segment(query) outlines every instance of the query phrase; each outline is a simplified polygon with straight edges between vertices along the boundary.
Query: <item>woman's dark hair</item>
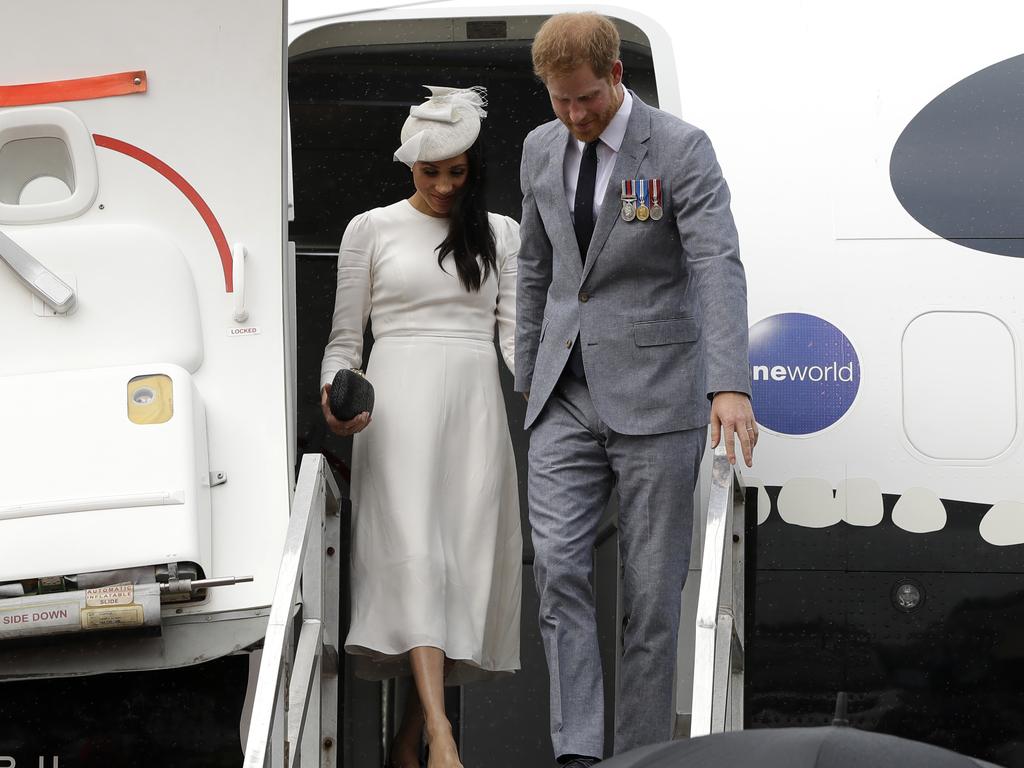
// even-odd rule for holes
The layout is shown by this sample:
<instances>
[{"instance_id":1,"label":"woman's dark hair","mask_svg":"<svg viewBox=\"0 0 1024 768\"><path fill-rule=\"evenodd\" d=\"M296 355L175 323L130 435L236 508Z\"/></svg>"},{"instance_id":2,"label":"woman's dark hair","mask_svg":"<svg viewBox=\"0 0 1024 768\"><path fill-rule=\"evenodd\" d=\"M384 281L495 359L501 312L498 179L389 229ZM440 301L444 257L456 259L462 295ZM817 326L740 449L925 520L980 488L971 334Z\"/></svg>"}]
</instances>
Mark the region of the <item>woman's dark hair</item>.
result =
<instances>
[{"instance_id":1,"label":"woman's dark hair","mask_svg":"<svg viewBox=\"0 0 1024 768\"><path fill-rule=\"evenodd\" d=\"M479 291L481 285L496 267L496 247L493 233L489 225L485 191L485 167L480 138L466 152L468 160L467 177L451 209L448 235L438 247L438 264L444 270L443 261L447 255L452 254L460 281L467 291ZM483 270L477 260L478 255L482 263Z\"/></svg>"}]
</instances>

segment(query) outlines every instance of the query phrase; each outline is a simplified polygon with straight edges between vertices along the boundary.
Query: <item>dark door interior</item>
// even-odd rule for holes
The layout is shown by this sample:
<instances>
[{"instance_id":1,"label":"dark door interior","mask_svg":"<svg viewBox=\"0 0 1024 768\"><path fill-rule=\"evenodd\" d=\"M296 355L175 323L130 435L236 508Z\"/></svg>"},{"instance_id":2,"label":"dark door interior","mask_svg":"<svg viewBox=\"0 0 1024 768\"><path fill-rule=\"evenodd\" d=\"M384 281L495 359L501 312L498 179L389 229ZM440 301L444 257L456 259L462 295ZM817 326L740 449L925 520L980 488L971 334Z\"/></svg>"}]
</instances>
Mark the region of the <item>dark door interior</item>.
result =
<instances>
[{"instance_id":1,"label":"dark door interior","mask_svg":"<svg viewBox=\"0 0 1024 768\"><path fill-rule=\"evenodd\" d=\"M296 279L298 330L298 452L325 452L338 470L343 490L352 441L329 434L323 425L318 396L320 360L329 333L334 300L337 247L347 223L356 213L407 198L413 192L408 168L392 159L409 106L422 102L426 85L487 86L489 103L482 131L486 158L489 210L520 219L519 164L523 140L531 129L553 118L545 89L532 73L528 39L487 38L436 42L396 39L380 23L374 33L392 42L328 47L295 56L288 67L296 216L289 233L297 248ZM518 466L524 538L521 672L504 680L467 686L449 694L449 714L455 717L465 764L505 768L551 762L547 715L548 688L545 663L536 624L537 601L532 578L532 555L526 509L526 436L521 427L526 403L512 389L512 377L502 365L502 381ZM360 768L381 765L382 735L395 725L402 699L402 686L369 684L346 672L342 704L348 765ZM615 674L614 653L617 621L615 536L613 520L597 551L597 588L610 723ZM658 104L649 47L624 41L625 83L649 104ZM499 35L513 25L494 22L482 27L465 26L466 34ZM517 29L531 21L534 30L544 19L516 19ZM343 582L342 633L346 626L345 596L348 588ZM372 355L372 328L367 329L365 349ZM464 20L452 20L453 27L473 24Z\"/></svg>"}]
</instances>

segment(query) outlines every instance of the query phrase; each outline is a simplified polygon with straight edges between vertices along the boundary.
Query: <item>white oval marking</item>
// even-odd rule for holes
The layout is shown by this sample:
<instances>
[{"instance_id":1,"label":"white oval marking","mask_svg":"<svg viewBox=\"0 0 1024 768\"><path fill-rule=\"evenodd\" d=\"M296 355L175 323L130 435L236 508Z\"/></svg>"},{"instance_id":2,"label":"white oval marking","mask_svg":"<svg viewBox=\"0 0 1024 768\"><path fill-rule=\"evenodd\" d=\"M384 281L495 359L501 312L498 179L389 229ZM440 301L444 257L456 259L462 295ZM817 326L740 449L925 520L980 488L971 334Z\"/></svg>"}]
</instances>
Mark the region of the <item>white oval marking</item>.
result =
<instances>
[{"instance_id":1,"label":"white oval marking","mask_svg":"<svg viewBox=\"0 0 1024 768\"><path fill-rule=\"evenodd\" d=\"M1013 501L1000 501L991 507L982 519L979 528L980 535L986 542L998 546L1004 546L1015 545L1024 543L1024 503Z\"/></svg>"},{"instance_id":2,"label":"white oval marking","mask_svg":"<svg viewBox=\"0 0 1024 768\"><path fill-rule=\"evenodd\" d=\"M837 487L835 502L838 516L849 524L857 526L870 527L878 525L882 522L884 514L881 490L877 482L869 478L851 478L840 482Z\"/></svg>"},{"instance_id":3,"label":"white oval marking","mask_svg":"<svg viewBox=\"0 0 1024 768\"><path fill-rule=\"evenodd\" d=\"M842 519L834 502L831 485L821 478L794 478L783 485L778 498L778 511L783 520L790 524L813 528L825 528L837 523Z\"/></svg>"},{"instance_id":4,"label":"white oval marking","mask_svg":"<svg viewBox=\"0 0 1024 768\"><path fill-rule=\"evenodd\" d=\"M936 493L928 489L922 488L911 488L906 490L896 504L893 511L893 523L902 529L912 533L926 533L938 531L945 527L947 517L945 509Z\"/></svg>"}]
</instances>

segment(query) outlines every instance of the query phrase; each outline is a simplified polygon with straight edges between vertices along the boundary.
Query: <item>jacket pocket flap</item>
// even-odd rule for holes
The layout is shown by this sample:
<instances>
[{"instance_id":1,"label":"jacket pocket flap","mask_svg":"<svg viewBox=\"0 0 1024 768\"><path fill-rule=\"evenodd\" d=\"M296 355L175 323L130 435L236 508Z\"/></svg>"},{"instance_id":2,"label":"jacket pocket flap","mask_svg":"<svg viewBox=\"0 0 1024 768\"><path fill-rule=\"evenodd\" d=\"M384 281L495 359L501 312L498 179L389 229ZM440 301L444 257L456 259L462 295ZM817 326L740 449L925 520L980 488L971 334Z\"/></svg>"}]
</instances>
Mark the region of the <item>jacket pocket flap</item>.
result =
<instances>
[{"instance_id":1,"label":"jacket pocket flap","mask_svg":"<svg viewBox=\"0 0 1024 768\"><path fill-rule=\"evenodd\" d=\"M672 319L638 322L634 324L634 334L636 346L650 346L685 343L696 341L699 335L699 328L693 316Z\"/></svg>"}]
</instances>

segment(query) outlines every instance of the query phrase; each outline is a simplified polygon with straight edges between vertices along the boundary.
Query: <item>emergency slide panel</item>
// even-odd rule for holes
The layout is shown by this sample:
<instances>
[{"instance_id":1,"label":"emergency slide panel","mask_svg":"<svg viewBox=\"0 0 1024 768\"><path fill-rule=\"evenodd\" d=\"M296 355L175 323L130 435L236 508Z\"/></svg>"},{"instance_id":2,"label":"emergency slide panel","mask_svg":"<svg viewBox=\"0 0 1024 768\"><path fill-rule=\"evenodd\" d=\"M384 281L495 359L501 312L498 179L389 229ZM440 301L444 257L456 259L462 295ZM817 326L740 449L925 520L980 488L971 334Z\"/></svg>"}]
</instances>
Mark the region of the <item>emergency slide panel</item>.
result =
<instances>
[{"instance_id":1,"label":"emergency slide panel","mask_svg":"<svg viewBox=\"0 0 1024 768\"><path fill-rule=\"evenodd\" d=\"M155 631L160 625L160 585L154 582L146 584L123 583L85 590L38 595L17 599L8 599L0 602L0 640L71 633L72 632L148 628Z\"/></svg>"}]
</instances>

